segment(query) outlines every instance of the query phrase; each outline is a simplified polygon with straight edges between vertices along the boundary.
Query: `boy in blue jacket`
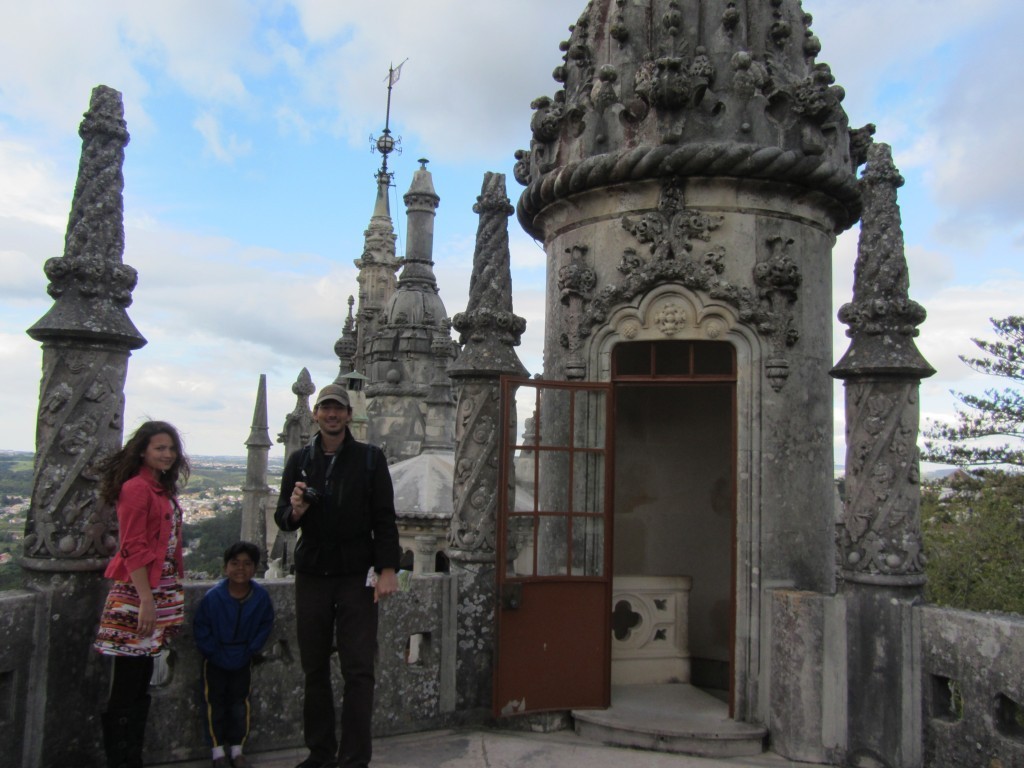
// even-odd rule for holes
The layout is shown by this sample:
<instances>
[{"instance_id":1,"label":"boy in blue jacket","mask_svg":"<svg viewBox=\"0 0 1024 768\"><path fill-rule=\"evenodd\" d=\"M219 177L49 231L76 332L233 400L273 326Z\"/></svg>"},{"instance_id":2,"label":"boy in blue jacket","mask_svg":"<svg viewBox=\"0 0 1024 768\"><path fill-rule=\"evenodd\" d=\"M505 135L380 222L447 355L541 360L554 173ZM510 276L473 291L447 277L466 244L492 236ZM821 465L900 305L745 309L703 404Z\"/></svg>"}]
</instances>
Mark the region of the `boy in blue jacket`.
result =
<instances>
[{"instance_id":1,"label":"boy in blue jacket","mask_svg":"<svg viewBox=\"0 0 1024 768\"><path fill-rule=\"evenodd\" d=\"M212 756L214 768L245 768L249 765L241 750L249 730L249 700L252 658L264 645L273 627L274 613L269 593L253 579L260 555L258 547L251 543L239 540L224 552L224 578L202 598L194 619L194 639L204 657L202 686L206 707L206 726L213 745Z\"/></svg>"}]
</instances>

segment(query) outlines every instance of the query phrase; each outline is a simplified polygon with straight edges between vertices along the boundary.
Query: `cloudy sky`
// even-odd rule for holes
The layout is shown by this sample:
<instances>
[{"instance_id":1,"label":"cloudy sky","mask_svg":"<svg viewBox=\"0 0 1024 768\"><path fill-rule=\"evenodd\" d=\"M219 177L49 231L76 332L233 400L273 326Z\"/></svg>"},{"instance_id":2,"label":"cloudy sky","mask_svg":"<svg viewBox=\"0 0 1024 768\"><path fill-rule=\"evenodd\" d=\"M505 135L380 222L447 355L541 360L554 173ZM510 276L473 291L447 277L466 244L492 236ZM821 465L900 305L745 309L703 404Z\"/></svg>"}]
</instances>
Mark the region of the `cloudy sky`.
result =
<instances>
[{"instance_id":1,"label":"cloudy sky","mask_svg":"<svg viewBox=\"0 0 1024 768\"><path fill-rule=\"evenodd\" d=\"M341 331L374 198L374 172L379 163L368 142L384 125L388 65L408 59L393 95L391 128L402 139L403 155L391 157L396 183L391 206L403 252L405 223L401 200L420 158L428 158L440 201L435 232L435 269L449 315L465 309L476 224L472 209L485 171L505 172L513 202L521 190L512 177L513 151L529 144L530 100L557 90L550 71L560 62L559 45L585 0L394 0L385 4L306 0L0 1L0 368L0 449L32 450L42 351L24 332L50 308L42 263L60 254L82 145L76 132L93 86L102 83L122 91L131 139L125 161L126 262L141 273L129 314L149 343L130 358L125 420L128 430L148 416L178 423L191 453L243 455L259 374L268 374L271 432L275 435L296 401L289 388L304 365L321 386L338 373L333 346ZM1019 150L1024 111L1024 50L1017 39L1024 17L1020 0L803 0L838 82L846 89L851 126L874 121L907 180L900 197L912 279L911 295L929 310L918 345L939 373L921 388L924 418L952 413L951 389L974 391L996 383L975 376L956 357L972 351L971 337L990 335L988 318L1023 312L1024 154ZM543 252L511 219L515 310L529 322L520 355L530 372L541 371ZM835 307L849 300L857 232L842 235L835 250ZM837 390L837 459L842 460L842 393ZM846 349L845 329L836 324L835 359Z\"/></svg>"}]
</instances>

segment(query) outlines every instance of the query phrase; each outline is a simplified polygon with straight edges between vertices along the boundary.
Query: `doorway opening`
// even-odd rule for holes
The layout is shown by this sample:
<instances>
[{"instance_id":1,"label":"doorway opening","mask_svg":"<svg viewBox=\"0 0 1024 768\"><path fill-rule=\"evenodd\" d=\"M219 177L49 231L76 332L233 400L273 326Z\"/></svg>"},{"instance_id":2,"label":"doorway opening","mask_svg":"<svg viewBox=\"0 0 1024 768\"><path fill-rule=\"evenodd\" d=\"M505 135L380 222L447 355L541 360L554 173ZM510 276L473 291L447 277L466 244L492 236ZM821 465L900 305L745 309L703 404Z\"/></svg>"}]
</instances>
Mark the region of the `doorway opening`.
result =
<instances>
[{"instance_id":1,"label":"doorway opening","mask_svg":"<svg viewBox=\"0 0 1024 768\"><path fill-rule=\"evenodd\" d=\"M612 357L615 449L614 458L612 684L688 682L729 702L732 714L736 600L735 577L736 502L736 358L734 348L724 341L641 341L616 344Z\"/></svg>"}]
</instances>

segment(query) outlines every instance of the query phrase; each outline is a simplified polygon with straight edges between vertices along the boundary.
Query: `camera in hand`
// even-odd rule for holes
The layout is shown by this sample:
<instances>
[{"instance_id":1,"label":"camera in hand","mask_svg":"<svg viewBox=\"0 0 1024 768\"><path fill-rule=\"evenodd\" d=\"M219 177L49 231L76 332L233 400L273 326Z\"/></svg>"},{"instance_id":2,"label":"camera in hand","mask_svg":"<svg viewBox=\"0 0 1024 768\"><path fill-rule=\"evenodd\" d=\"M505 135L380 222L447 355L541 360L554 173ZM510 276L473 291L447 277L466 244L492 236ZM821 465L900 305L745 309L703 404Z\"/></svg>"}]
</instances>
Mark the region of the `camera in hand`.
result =
<instances>
[{"instance_id":1,"label":"camera in hand","mask_svg":"<svg viewBox=\"0 0 1024 768\"><path fill-rule=\"evenodd\" d=\"M306 504L313 505L318 504L322 497L322 491L312 487L307 487L302 490L302 499Z\"/></svg>"}]
</instances>

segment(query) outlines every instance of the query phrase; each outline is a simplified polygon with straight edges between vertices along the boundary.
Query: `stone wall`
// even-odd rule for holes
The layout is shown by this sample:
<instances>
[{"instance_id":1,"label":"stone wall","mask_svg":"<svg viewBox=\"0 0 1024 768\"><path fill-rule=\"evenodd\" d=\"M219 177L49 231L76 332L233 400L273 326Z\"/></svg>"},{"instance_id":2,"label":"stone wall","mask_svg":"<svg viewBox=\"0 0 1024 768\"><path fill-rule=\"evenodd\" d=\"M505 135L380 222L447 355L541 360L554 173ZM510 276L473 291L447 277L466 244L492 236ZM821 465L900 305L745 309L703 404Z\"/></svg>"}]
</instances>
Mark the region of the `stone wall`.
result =
<instances>
[{"instance_id":1,"label":"stone wall","mask_svg":"<svg viewBox=\"0 0 1024 768\"><path fill-rule=\"evenodd\" d=\"M456 579L446 574L425 574L412 577L404 589L381 605L374 732L380 735L447 727L455 723L455 627ZM64 642L45 630L45 592L13 591L0 594L0 726L0 754L23 756L19 764L31 768L45 763L37 747L43 737L40 713L61 707L61 702L46 701L45 688L31 683L60 673L34 669L47 646ZM192 641L191 618L200 599L213 582L191 582L186 585L187 622L182 633L175 639L166 664L158 662L151 691L152 701L144 756L147 764L206 758L209 753L202 727L200 682L201 658ZM252 731L246 749L252 753L303 746L301 721L303 681L296 638L293 581L283 579L262 581L271 593L276 613L276 625L264 651L264 660L253 668ZM94 712L61 712L61 718L95 739L76 752L76 764L103 765L98 715L106 696L105 685L91 684L94 689L83 693L95 701ZM88 653L93 678L107 680L105 660L85 648L67 649L72 654ZM340 694L342 684L335 659L335 690ZM72 692L76 681L65 680L63 685Z\"/></svg>"},{"instance_id":2,"label":"stone wall","mask_svg":"<svg viewBox=\"0 0 1024 768\"><path fill-rule=\"evenodd\" d=\"M1007 768L1024 765L1024 617L988 614L926 607L921 609L922 637L921 659L924 697L924 750L926 766L977 766L985 768Z\"/></svg>"},{"instance_id":3,"label":"stone wall","mask_svg":"<svg viewBox=\"0 0 1024 768\"><path fill-rule=\"evenodd\" d=\"M902 755L899 766L999 768L1024 765L1024 617L967 612L890 600L888 612L876 605L876 646L883 647L896 633L882 625L902 622L904 670L885 672L889 685L901 689L902 711L889 713L885 733L876 734L876 741L894 741L887 752ZM850 626L857 621L858 595L830 595L777 589L771 594L771 723L771 750L791 759L837 765L891 765L879 756L886 750L870 747L859 736L867 710L879 706L869 681L854 682L858 667L850 661L871 651L855 645Z\"/></svg>"}]
</instances>

